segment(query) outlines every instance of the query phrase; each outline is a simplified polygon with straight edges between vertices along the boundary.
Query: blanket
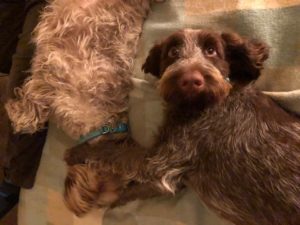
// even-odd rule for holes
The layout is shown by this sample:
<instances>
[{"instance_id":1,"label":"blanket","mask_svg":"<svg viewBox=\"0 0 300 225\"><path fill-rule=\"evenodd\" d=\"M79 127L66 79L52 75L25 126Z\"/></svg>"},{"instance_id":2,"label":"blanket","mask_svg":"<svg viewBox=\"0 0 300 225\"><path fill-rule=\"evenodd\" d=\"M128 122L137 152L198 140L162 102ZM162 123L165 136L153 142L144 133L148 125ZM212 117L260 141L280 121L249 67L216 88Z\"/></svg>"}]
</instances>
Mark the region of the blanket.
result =
<instances>
[{"instance_id":1,"label":"blanket","mask_svg":"<svg viewBox=\"0 0 300 225\"><path fill-rule=\"evenodd\" d=\"M189 27L194 28L208 27L220 30L233 30L243 35L261 39L268 43L271 47L271 53L262 76L256 83L257 87L264 91L275 99L280 104L288 110L300 113L300 14L300 0L219 0L211 1L189 0L168 0L154 6L145 24L140 42L138 55L135 61L134 89L130 97L130 124L133 137L142 145L149 146L153 143L153 137L161 121L162 110L161 101L156 91L154 78L141 72L141 68L150 48L155 41L164 37L178 29ZM49 131L34 189L22 191L19 207L19 225L138 225L222 225L226 224L202 204L191 190L186 190L173 197L163 197L130 203L122 207L111 210L96 210L83 218L77 218L70 213L64 205L62 195L63 185L65 174L65 166L63 160L63 151L76 143L69 139L61 130L50 124Z\"/></svg>"}]
</instances>

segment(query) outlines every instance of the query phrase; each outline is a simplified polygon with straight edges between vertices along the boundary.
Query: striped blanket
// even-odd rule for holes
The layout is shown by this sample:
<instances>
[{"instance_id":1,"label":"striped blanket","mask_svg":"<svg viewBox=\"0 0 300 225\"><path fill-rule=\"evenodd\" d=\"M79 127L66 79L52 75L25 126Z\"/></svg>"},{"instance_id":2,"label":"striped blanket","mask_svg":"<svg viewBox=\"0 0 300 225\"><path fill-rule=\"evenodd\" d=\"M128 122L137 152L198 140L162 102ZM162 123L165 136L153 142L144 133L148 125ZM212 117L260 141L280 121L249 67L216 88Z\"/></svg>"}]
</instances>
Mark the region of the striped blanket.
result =
<instances>
[{"instance_id":1,"label":"striped blanket","mask_svg":"<svg viewBox=\"0 0 300 225\"><path fill-rule=\"evenodd\" d=\"M130 107L130 117L131 129L133 137L144 146L150 146L153 141L153 134L157 132L157 128L161 122L161 102L152 83L156 81L141 72L140 68L145 59L150 48L155 41L180 28L199 28L208 27L220 30L231 30L236 31L243 35L262 39L271 46L271 54L262 77L257 82L258 87L269 94L287 109L300 113L300 0L173 0L168 0L163 3L155 4L144 27L135 68L135 88L131 94ZM145 201L136 201L122 207L112 210L95 210L84 218L77 218L70 213L64 205L62 195L63 185L65 174L65 166L62 160L64 149L76 144L51 123L34 190L22 190L19 208L19 225L154 225L222 225L226 223L204 207L191 190L186 190L171 198L164 197L152 199Z\"/></svg>"}]
</instances>

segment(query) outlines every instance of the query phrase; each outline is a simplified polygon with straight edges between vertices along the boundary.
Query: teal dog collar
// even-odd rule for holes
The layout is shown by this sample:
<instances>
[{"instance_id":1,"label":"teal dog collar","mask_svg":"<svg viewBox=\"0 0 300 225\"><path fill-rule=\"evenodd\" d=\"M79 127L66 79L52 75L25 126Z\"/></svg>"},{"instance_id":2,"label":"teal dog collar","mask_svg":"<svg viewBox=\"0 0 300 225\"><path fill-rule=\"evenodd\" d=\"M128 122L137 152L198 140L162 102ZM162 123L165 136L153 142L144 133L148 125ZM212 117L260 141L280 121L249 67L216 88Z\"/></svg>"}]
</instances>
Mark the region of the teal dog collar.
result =
<instances>
[{"instance_id":1,"label":"teal dog collar","mask_svg":"<svg viewBox=\"0 0 300 225\"><path fill-rule=\"evenodd\" d=\"M90 140L103 135L117 133L123 133L128 132L128 125L125 123L118 123L116 127L112 127L108 125L105 125L100 128L100 129L91 132L86 135L80 137L79 142L79 143L83 143Z\"/></svg>"}]
</instances>

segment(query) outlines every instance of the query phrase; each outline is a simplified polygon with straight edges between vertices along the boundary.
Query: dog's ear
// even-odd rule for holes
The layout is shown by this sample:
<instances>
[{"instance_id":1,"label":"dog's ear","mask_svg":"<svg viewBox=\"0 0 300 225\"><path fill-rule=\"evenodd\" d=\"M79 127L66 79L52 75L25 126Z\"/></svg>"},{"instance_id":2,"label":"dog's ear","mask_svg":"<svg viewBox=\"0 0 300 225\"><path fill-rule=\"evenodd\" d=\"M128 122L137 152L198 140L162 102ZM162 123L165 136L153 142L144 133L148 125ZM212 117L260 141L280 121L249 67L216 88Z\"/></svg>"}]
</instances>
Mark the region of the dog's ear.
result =
<instances>
[{"instance_id":1,"label":"dog's ear","mask_svg":"<svg viewBox=\"0 0 300 225\"><path fill-rule=\"evenodd\" d=\"M260 72L263 68L263 62L268 58L269 54L269 47L264 43L258 40L253 39L249 39L243 38L237 34L233 33L222 33L221 36L224 41L225 45L225 52L227 61L229 62L230 70L229 78L234 82L241 84L246 84L258 78L260 74Z\"/></svg>"},{"instance_id":2,"label":"dog's ear","mask_svg":"<svg viewBox=\"0 0 300 225\"><path fill-rule=\"evenodd\" d=\"M160 69L161 51L162 47L161 44L155 44L151 49L145 62L142 67L142 70L146 73L150 73L155 76L158 77L160 76Z\"/></svg>"}]
</instances>

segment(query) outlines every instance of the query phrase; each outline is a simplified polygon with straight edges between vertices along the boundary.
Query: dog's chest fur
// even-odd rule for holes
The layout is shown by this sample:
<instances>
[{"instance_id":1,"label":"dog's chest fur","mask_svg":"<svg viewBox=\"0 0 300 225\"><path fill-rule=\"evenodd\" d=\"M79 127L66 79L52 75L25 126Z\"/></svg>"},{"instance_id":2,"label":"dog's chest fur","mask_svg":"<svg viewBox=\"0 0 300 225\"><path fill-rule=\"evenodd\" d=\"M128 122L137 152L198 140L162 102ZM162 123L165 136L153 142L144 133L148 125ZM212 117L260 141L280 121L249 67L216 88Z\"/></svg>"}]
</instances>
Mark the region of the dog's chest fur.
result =
<instances>
[{"instance_id":1,"label":"dog's chest fur","mask_svg":"<svg viewBox=\"0 0 300 225\"><path fill-rule=\"evenodd\" d=\"M264 224L270 224L266 221L274 221L274 225L287 220L288 215L299 214L300 218L300 123L298 119L284 111L271 100L251 87L247 87L241 91L231 94L222 104L210 108L202 112L179 119L172 116L173 111L167 119L166 125L163 129L161 141L165 141L173 152L170 160L180 161L185 169L187 182L200 196L208 205L214 208L225 217L242 224L251 224L252 217L246 215L254 215ZM277 214L277 218L263 218L266 214L271 216ZM296 218L291 216L291 220Z\"/></svg>"}]
</instances>

